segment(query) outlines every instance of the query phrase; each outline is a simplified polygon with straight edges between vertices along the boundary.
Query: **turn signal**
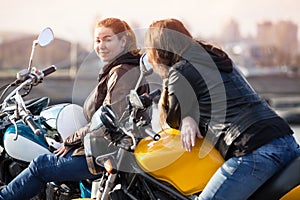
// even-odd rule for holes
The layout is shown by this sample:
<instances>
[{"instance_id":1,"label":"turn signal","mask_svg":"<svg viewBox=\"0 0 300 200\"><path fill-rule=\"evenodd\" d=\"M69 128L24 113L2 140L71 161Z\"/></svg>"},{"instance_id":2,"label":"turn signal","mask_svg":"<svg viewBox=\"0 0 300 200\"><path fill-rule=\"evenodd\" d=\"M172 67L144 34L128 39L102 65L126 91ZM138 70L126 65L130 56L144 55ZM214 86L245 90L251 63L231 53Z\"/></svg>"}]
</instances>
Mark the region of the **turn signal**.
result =
<instances>
[{"instance_id":1,"label":"turn signal","mask_svg":"<svg viewBox=\"0 0 300 200\"><path fill-rule=\"evenodd\" d=\"M111 159L106 160L104 163L104 167L109 174L114 174L114 169L112 164L110 160Z\"/></svg>"}]
</instances>

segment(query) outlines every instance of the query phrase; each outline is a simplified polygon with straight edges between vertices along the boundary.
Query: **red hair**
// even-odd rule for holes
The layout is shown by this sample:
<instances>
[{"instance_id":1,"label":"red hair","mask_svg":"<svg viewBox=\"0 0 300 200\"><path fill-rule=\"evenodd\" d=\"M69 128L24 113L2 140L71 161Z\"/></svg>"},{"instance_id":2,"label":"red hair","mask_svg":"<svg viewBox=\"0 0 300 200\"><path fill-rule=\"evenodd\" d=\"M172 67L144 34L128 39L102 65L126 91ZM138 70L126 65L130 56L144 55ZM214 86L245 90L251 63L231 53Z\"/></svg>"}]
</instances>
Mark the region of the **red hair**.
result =
<instances>
[{"instance_id":1,"label":"red hair","mask_svg":"<svg viewBox=\"0 0 300 200\"><path fill-rule=\"evenodd\" d=\"M125 36L127 40L126 45L125 47L127 51L137 55L140 50L139 50L137 45L137 41L134 33L130 26L124 21L117 18L105 18L107 19L100 20L96 22L95 28L104 27L112 29L112 30L117 36L120 40L123 36Z\"/></svg>"}]
</instances>

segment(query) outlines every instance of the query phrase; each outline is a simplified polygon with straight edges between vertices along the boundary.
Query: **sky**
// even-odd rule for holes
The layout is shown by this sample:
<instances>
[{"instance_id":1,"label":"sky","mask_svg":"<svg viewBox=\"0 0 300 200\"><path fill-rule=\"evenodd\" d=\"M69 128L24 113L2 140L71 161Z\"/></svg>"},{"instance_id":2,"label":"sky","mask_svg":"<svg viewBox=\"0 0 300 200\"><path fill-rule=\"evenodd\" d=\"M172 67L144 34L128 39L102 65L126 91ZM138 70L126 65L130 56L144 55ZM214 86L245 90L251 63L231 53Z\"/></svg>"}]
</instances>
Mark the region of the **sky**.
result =
<instances>
[{"instance_id":1,"label":"sky","mask_svg":"<svg viewBox=\"0 0 300 200\"><path fill-rule=\"evenodd\" d=\"M154 21L160 19L173 17L183 21L194 36L199 35L205 37L220 36L222 33L222 28L225 22L233 18L240 24L240 31L243 36L252 35L256 35L256 24L263 21L268 20L275 22L279 20L291 20L300 27L300 0L194 0L92 0L28 0L24 1L20 0L0 0L0 31L14 31L38 34L43 28L48 27L52 28L56 37L70 40L82 43L87 43L92 40L93 32L93 25L96 18L117 17L127 21L133 28L140 29L145 29Z\"/></svg>"}]
</instances>

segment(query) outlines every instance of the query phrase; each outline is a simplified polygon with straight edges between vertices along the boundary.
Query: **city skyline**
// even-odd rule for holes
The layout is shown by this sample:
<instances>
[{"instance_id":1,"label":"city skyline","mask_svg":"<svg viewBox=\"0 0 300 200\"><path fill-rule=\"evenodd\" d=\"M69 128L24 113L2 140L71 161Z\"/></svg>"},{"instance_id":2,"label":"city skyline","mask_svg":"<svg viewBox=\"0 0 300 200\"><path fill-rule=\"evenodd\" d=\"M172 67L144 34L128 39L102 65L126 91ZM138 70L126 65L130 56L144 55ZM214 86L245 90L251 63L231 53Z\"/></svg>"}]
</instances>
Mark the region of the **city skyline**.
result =
<instances>
[{"instance_id":1,"label":"city skyline","mask_svg":"<svg viewBox=\"0 0 300 200\"><path fill-rule=\"evenodd\" d=\"M223 25L230 19L236 20L239 25L240 31L243 37L256 34L256 25L261 22L266 21L275 22L281 20L288 20L300 26L300 15L299 11L300 6L300 2L296 0L288 0L284 1L278 0L246 0L248 1L232 0L221 1L215 0L208 1L198 0L178 1L164 0L166 1L152 0L151 2L140 0L130 0L124 1L112 0L108 1L98 0L88 0L84 2L66 0L62 1L56 0L47 0L43 1L33 0L24 1L12 0L0 0L0 31L17 31L29 33L37 33L45 27L50 26L53 30L56 36L61 38L85 43L89 43L92 39L92 29L93 23L96 18L112 17L118 17L129 22L133 28L147 28L150 23L158 19L173 17L183 21L194 36L212 37L221 35ZM300 34L298 30L298 39Z\"/></svg>"}]
</instances>

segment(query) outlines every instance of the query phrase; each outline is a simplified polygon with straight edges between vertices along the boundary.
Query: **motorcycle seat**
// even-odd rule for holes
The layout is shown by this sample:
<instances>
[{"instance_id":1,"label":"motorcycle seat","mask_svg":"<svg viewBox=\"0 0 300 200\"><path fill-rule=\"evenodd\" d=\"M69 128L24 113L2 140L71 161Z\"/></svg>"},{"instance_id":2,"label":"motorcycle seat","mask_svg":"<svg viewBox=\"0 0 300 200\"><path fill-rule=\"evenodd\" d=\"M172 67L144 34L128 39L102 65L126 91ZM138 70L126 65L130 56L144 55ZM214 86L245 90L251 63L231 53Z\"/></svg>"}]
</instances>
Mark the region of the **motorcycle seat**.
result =
<instances>
[{"instance_id":1,"label":"motorcycle seat","mask_svg":"<svg viewBox=\"0 0 300 200\"><path fill-rule=\"evenodd\" d=\"M275 199L279 199L282 197L291 190L297 186L300 185L300 157L298 157L293 161L281 171L276 174L272 177L257 190L250 198L250 200L258 200Z\"/></svg>"}]
</instances>

